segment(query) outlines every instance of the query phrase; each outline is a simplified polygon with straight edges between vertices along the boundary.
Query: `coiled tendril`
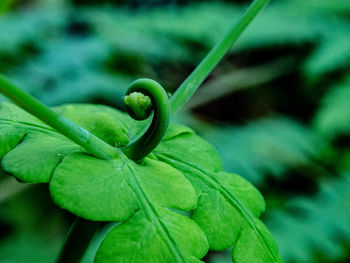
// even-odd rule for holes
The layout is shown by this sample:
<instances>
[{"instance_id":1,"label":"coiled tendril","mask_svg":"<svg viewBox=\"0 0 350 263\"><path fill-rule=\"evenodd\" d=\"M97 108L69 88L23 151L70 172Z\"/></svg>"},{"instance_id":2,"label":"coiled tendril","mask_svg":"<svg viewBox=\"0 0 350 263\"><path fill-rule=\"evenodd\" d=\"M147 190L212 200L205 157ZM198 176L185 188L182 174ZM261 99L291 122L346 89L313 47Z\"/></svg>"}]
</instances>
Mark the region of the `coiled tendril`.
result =
<instances>
[{"instance_id":1,"label":"coiled tendril","mask_svg":"<svg viewBox=\"0 0 350 263\"><path fill-rule=\"evenodd\" d=\"M156 148L163 138L168 128L170 120L170 102L167 94L161 85L150 79L142 78L144 79L139 79L133 82L129 88L124 99L127 111L131 117L137 120L142 120L146 119L153 113L152 121L145 131L137 137L130 143L121 150L131 159L138 161L143 158Z\"/></svg>"}]
</instances>

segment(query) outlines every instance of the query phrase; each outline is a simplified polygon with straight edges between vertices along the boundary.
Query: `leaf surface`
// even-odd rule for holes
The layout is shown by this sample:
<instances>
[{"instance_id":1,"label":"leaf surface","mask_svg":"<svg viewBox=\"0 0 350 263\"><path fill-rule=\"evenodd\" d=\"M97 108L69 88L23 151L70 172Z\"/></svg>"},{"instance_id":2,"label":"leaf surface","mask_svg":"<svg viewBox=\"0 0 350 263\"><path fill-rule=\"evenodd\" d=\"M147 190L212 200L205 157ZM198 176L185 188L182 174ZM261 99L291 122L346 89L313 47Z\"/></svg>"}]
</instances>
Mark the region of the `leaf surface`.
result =
<instances>
[{"instance_id":1,"label":"leaf surface","mask_svg":"<svg viewBox=\"0 0 350 263\"><path fill-rule=\"evenodd\" d=\"M281 256L288 262L341 262L344 258L344 252L348 250L348 246L350 239L350 213L348 213L350 206L350 174L348 170L338 175L324 180L319 185L319 190L313 196L297 196L289 199L282 209L273 211L269 216L267 223L269 227L274 234L280 245ZM341 233L342 238L335 238Z\"/></svg>"},{"instance_id":2,"label":"leaf surface","mask_svg":"<svg viewBox=\"0 0 350 263\"><path fill-rule=\"evenodd\" d=\"M0 109L1 123L0 128L3 148L2 165L6 171L15 175L17 179L27 182L48 182L51 195L56 204L85 219L100 221L118 221L123 222L111 230L101 245L96 258L96 262L169 262L199 262L206 253L209 247L214 250L222 250L234 245L233 258L235 263L281 262L276 245L267 229L258 218L265 209L265 204L262 196L249 182L237 175L223 172L221 159L214 148L195 134L192 130L184 126L172 124L161 144L147 157L140 163L136 163L122 154L110 160L102 160L88 154L78 146L46 125L11 104L4 103ZM125 145L145 127L146 121L136 125L125 114L104 106L82 105L67 105L54 109L59 113L70 119L111 145L120 147ZM184 215L185 211L192 211L192 220ZM6 119L12 117L11 123Z\"/></svg>"},{"instance_id":3,"label":"leaf surface","mask_svg":"<svg viewBox=\"0 0 350 263\"><path fill-rule=\"evenodd\" d=\"M181 172L162 162L147 158L140 164L136 163L122 155L118 158L107 160L98 159L88 154L78 146L43 123L11 104L3 103L0 110L0 122L2 158L1 164L6 171L12 174L21 181L35 183L47 182L54 202L63 208L83 218L95 221L122 221L121 230L118 225L108 234L106 240L101 246L97 258L97 262L108 262L116 259L120 262L154 262L154 258L163 255L157 262L200 262L200 258L204 257L208 249L207 239L202 230L190 219L174 210L189 211L197 206L197 197L193 188ZM103 106L76 105L66 105L55 110L111 144L120 146L128 143L128 119L127 115ZM130 249L121 253L119 249L122 236L130 241L122 244ZM141 254L137 257L133 256L133 251L138 247L145 254L149 255L148 259ZM110 254L116 255L113 259L108 258ZM128 238L124 233L129 233ZM138 224L138 228L133 227Z\"/></svg>"},{"instance_id":4,"label":"leaf surface","mask_svg":"<svg viewBox=\"0 0 350 263\"><path fill-rule=\"evenodd\" d=\"M265 202L258 190L253 187L250 183L238 175L226 173L221 171L221 162L216 152L208 143L201 139L193 133L187 132L166 139L155 149L154 154L158 159L170 164L177 169L182 171L196 189L199 199L197 208L194 210L192 218L203 230L207 236L211 250L223 250L233 245L233 260L237 263L259 262L263 263L270 262L283 262L278 254L278 249L271 235L265 226L258 218L265 209ZM181 158L179 158L178 152L182 153Z\"/></svg>"}]
</instances>

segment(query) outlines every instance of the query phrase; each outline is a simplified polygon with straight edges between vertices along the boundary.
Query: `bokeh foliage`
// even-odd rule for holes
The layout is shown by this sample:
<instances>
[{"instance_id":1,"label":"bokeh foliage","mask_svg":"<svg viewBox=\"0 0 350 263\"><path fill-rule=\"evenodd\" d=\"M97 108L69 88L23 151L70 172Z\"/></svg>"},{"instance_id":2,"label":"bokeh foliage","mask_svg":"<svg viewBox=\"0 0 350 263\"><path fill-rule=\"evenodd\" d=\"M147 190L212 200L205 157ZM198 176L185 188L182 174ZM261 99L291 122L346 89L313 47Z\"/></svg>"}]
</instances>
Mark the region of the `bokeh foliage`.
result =
<instances>
[{"instance_id":1,"label":"bokeh foliage","mask_svg":"<svg viewBox=\"0 0 350 263\"><path fill-rule=\"evenodd\" d=\"M194 128L201 135L215 145L223 159L226 170L243 176L260 188L267 200L268 208L264 219L279 244L282 256L287 263L348 262L350 258L350 206L350 106L350 0L273 0L268 8L257 18L230 53L204 84L177 119ZM163 84L172 93L245 8L247 1L137 1L121 1L7 0L0 2L0 71L8 75L23 88L50 106L73 102L101 103L120 108L125 91L131 81L139 77L153 78ZM36 262L50 262L56 255L72 217L52 206L46 189L40 186L21 186L3 173L0 177L0 262L27 262L28 256ZM211 262L230 262L230 253L213 253L204 260ZM99 241L98 236L92 246L91 252ZM85 262L92 261L88 254Z\"/></svg>"}]
</instances>

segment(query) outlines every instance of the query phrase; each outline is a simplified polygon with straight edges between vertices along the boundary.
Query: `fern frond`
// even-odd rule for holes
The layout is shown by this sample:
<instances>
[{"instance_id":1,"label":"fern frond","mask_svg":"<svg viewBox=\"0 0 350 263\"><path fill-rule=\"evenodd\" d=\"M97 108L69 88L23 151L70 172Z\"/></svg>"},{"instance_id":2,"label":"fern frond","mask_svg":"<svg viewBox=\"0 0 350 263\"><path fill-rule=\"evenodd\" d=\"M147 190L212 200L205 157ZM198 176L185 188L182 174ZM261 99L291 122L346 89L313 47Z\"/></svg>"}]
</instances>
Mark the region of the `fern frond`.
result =
<instances>
[{"instance_id":1,"label":"fern frond","mask_svg":"<svg viewBox=\"0 0 350 263\"><path fill-rule=\"evenodd\" d=\"M315 127L323 134L332 139L336 138L337 136L348 135L350 132L350 109L349 105L350 91L350 74L341 82L332 87L328 93L324 97L321 103L321 105L315 117L314 122Z\"/></svg>"},{"instance_id":2,"label":"fern frond","mask_svg":"<svg viewBox=\"0 0 350 263\"><path fill-rule=\"evenodd\" d=\"M284 211L276 211L269 215L268 225L278 242L282 256L286 262L300 262L304 263L319 262L333 262L344 259L349 256L348 245L350 241L350 213L348 213L350 206L350 175L348 172L337 178L329 179L320 184L320 190L318 194L312 197L297 197L289 201Z\"/></svg>"},{"instance_id":3,"label":"fern frond","mask_svg":"<svg viewBox=\"0 0 350 263\"><path fill-rule=\"evenodd\" d=\"M204 129L201 135L212 143L220 152L223 159L225 169L229 171L235 171L255 184L259 184L263 182L266 175L280 176L289 169L295 167L312 164L314 159L321 153L325 143L311 130L295 121L284 118L270 118L251 122L243 126L228 126Z\"/></svg>"}]
</instances>

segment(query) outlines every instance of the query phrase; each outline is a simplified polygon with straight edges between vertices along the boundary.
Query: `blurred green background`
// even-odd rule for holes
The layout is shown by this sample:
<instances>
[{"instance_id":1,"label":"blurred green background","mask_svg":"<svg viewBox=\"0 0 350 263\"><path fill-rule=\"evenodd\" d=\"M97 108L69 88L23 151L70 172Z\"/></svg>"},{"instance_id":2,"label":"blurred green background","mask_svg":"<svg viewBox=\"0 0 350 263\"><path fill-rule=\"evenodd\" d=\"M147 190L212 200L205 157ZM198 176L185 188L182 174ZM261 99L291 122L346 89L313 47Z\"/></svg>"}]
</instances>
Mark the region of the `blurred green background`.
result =
<instances>
[{"instance_id":1,"label":"blurred green background","mask_svg":"<svg viewBox=\"0 0 350 263\"><path fill-rule=\"evenodd\" d=\"M263 218L279 245L281 254L286 263L350 263L350 0L272 0L269 6L263 11L178 116L176 120L190 126L215 146L221 154L227 171L240 174L259 188L265 196L268 208ZM152 78L160 82L171 93L175 90L209 50L246 8L250 1L138 0L0 0L0 70L21 87L48 105L78 102L105 104L122 109L122 98L130 82L140 77ZM22 185L0 170L0 262L53 262L74 217L52 205L46 185ZM231 262L229 251L209 253L204 261L216 263ZM107 227L104 227L92 244L83 262L92 262L94 252Z\"/></svg>"}]
</instances>

